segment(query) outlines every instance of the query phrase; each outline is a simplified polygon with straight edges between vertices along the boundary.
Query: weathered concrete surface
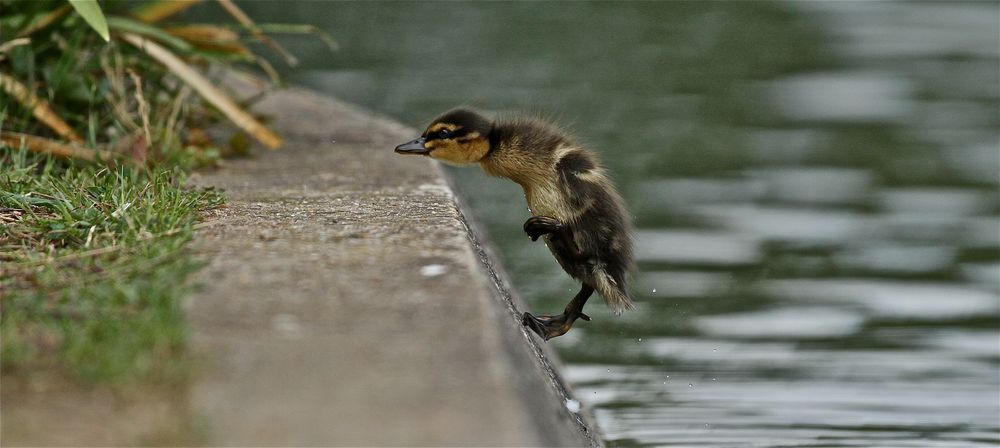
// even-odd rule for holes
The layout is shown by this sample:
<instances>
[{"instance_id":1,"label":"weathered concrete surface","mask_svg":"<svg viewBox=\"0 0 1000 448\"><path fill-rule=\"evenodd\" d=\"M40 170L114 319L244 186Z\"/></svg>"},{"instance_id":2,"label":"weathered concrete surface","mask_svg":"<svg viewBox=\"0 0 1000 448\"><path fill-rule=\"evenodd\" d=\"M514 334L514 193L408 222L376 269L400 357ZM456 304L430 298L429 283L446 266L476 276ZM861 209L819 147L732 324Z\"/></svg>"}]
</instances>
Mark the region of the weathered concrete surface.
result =
<instances>
[{"instance_id":1,"label":"weathered concrete surface","mask_svg":"<svg viewBox=\"0 0 1000 448\"><path fill-rule=\"evenodd\" d=\"M474 236L440 170L427 159L394 155L391 147L414 136L416 131L309 92L295 89L272 95L255 109L269 115L289 144L282 150L228 163L229 168L195 178L196 183L225 188L229 204L209 217L210 227L200 233L195 245L211 262L199 275L204 287L187 302L195 351L205 364L191 394L193 415L206 422L206 445L404 445L579 446L600 444L584 416L567 411L568 391L551 363L555 355L519 325L518 301L504 289L504 278Z\"/></svg>"}]
</instances>

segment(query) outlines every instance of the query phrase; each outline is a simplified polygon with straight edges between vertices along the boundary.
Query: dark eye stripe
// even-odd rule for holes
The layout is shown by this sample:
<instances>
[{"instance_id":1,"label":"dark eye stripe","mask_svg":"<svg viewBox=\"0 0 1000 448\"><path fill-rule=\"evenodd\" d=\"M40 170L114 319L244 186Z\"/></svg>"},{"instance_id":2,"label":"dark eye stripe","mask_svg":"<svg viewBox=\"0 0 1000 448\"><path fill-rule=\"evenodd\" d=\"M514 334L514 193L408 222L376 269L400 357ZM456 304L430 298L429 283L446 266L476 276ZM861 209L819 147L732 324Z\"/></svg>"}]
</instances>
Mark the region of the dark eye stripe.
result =
<instances>
[{"instance_id":1,"label":"dark eye stripe","mask_svg":"<svg viewBox=\"0 0 1000 448\"><path fill-rule=\"evenodd\" d=\"M454 130L443 129L435 132L430 135L428 139L448 139L457 138L466 135L468 132L468 130L464 128L459 128Z\"/></svg>"}]
</instances>

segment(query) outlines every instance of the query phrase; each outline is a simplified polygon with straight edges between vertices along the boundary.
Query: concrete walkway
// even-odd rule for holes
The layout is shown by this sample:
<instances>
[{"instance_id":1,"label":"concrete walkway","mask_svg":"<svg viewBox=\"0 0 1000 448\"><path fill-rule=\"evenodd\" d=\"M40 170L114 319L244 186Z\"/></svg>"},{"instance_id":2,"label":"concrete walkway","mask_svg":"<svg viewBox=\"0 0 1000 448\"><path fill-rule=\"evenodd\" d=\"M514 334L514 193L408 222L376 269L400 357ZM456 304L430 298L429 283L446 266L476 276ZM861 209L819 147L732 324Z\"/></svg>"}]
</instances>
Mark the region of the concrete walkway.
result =
<instances>
[{"instance_id":1,"label":"concrete walkway","mask_svg":"<svg viewBox=\"0 0 1000 448\"><path fill-rule=\"evenodd\" d=\"M583 415L567 410L568 393L552 363L555 355L520 326L516 300L506 291L504 278L478 241L440 170L426 159L396 156L391 148L415 136L416 131L311 92L293 89L272 95L254 109L273 117L272 125L288 140L284 149L226 163L229 168L195 178L195 183L225 188L229 203L209 216L211 227L200 232L195 247L211 261L197 279L205 286L185 304L190 316L193 349L203 364L190 396L194 417L206 423L206 445L385 445L593 446L600 443Z\"/></svg>"}]
</instances>

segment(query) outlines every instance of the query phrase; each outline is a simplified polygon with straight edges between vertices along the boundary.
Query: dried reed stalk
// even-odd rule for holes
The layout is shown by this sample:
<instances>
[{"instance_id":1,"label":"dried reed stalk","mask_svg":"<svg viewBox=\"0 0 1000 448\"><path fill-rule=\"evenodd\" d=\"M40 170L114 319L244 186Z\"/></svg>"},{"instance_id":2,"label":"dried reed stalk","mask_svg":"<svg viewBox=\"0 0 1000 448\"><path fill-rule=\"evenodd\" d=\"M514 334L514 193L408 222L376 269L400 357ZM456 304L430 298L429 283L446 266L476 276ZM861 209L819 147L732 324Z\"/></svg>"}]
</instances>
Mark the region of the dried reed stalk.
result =
<instances>
[{"instance_id":1,"label":"dried reed stalk","mask_svg":"<svg viewBox=\"0 0 1000 448\"><path fill-rule=\"evenodd\" d=\"M5 74L0 73L0 89L1 89L25 107L31 109L34 117L54 131L62 137L70 141L78 143L82 143L83 139L63 120L50 108L47 102L39 97L26 86L21 83L17 80Z\"/></svg>"},{"instance_id":2,"label":"dried reed stalk","mask_svg":"<svg viewBox=\"0 0 1000 448\"><path fill-rule=\"evenodd\" d=\"M72 144L68 144L45 138L11 131L0 131L0 140L3 144L12 148L19 148L23 146L28 150L33 152L49 154L61 158L70 158L81 159L89 161L104 160L110 160L120 158L120 156L112 152L92 149Z\"/></svg>"},{"instance_id":3,"label":"dried reed stalk","mask_svg":"<svg viewBox=\"0 0 1000 448\"><path fill-rule=\"evenodd\" d=\"M253 21L236 5L230 0L217 0L223 8L240 23L245 27L259 40L264 44L279 54L289 66L295 66L299 63L296 58L259 29Z\"/></svg>"},{"instance_id":4,"label":"dried reed stalk","mask_svg":"<svg viewBox=\"0 0 1000 448\"><path fill-rule=\"evenodd\" d=\"M202 0L162 0L149 3L133 12L136 18L142 22L151 23L156 22L179 13L201 2Z\"/></svg>"},{"instance_id":5,"label":"dried reed stalk","mask_svg":"<svg viewBox=\"0 0 1000 448\"><path fill-rule=\"evenodd\" d=\"M232 121L270 149L277 149L283 144L283 140L260 122L243 110L228 96L212 84L203 76L167 49L152 41L131 33L122 33L121 38L142 50L164 65L173 73L189 85L210 103L221 111Z\"/></svg>"}]
</instances>

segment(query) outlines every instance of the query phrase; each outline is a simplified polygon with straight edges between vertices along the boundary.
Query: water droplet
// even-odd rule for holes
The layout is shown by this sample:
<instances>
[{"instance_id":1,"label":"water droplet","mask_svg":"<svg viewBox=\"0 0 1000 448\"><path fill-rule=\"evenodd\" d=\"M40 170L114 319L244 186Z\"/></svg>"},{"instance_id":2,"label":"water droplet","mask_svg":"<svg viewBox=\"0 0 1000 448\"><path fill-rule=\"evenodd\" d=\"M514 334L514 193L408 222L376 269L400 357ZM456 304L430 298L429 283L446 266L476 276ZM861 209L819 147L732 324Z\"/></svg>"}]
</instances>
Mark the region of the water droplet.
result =
<instances>
[{"instance_id":1,"label":"water droplet","mask_svg":"<svg viewBox=\"0 0 1000 448\"><path fill-rule=\"evenodd\" d=\"M693 383L689 383L688 385L689 387L693 387Z\"/></svg>"},{"instance_id":2,"label":"water droplet","mask_svg":"<svg viewBox=\"0 0 1000 448\"><path fill-rule=\"evenodd\" d=\"M716 378L712 378L712 381L717 381L717 379Z\"/></svg>"},{"instance_id":3,"label":"water droplet","mask_svg":"<svg viewBox=\"0 0 1000 448\"><path fill-rule=\"evenodd\" d=\"M713 348L712 350L713 352L717 352L718 350L717 348Z\"/></svg>"},{"instance_id":4,"label":"water droplet","mask_svg":"<svg viewBox=\"0 0 1000 448\"><path fill-rule=\"evenodd\" d=\"M667 374L666 378L670 378L669 374L668 376Z\"/></svg>"},{"instance_id":5,"label":"water droplet","mask_svg":"<svg viewBox=\"0 0 1000 448\"><path fill-rule=\"evenodd\" d=\"M664 386L666 383L666 381L663 381Z\"/></svg>"},{"instance_id":6,"label":"water droplet","mask_svg":"<svg viewBox=\"0 0 1000 448\"><path fill-rule=\"evenodd\" d=\"M654 288L650 291L653 293L656 293L657 291L658 290Z\"/></svg>"},{"instance_id":7,"label":"water droplet","mask_svg":"<svg viewBox=\"0 0 1000 448\"><path fill-rule=\"evenodd\" d=\"M612 371L609 367L607 370L608 373L611 373Z\"/></svg>"},{"instance_id":8,"label":"water droplet","mask_svg":"<svg viewBox=\"0 0 1000 448\"><path fill-rule=\"evenodd\" d=\"M565 403L566 408L571 412L573 413L577 413L580 411L581 407L580 403L576 400L572 399L567 399Z\"/></svg>"},{"instance_id":9,"label":"water droplet","mask_svg":"<svg viewBox=\"0 0 1000 448\"><path fill-rule=\"evenodd\" d=\"M710 424L706 423L705 426L706 428L710 428Z\"/></svg>"},{"instance_id":10,"label":"water droplet","mask_svg":"<svg viewBox=\"0 0 1000 448\"><path fill-rule=\"evenodd\" d=\"M642 342L642 338L638 338L637 341L638 342Z\"/></svg>"}]
</instances>

